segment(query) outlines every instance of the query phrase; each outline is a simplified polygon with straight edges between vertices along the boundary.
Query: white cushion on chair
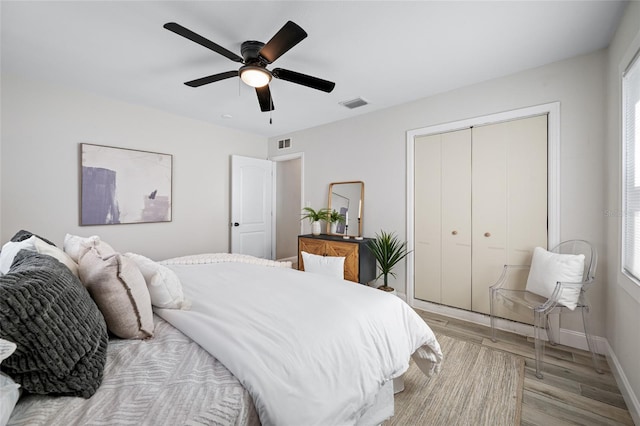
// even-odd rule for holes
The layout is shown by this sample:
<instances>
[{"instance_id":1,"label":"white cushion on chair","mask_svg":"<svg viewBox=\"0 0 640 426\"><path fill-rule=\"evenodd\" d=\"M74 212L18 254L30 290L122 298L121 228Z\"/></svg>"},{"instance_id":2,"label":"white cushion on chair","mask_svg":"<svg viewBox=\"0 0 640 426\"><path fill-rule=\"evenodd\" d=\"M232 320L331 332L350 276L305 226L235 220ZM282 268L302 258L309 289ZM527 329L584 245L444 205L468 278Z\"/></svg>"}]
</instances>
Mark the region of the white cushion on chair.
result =
<instances>
[{"instance_id":1,"label":"white cushion on chair","mask_svg":"<svg viewBox=\"0 0 640 426\"><path fill-rule=\"evenodd\" d=\"M585 256L582 254L575 255L571 254L559 254L550 252L540 247L535 247L531 267L526 286L526 290L547 298L551 297L555 289L557 282L579 283L583 281L583 276ZM580 292L580 287L573 288L564 288L561 292L557 302L572 310L576 308Z\"/></svg>"}]
</instances>

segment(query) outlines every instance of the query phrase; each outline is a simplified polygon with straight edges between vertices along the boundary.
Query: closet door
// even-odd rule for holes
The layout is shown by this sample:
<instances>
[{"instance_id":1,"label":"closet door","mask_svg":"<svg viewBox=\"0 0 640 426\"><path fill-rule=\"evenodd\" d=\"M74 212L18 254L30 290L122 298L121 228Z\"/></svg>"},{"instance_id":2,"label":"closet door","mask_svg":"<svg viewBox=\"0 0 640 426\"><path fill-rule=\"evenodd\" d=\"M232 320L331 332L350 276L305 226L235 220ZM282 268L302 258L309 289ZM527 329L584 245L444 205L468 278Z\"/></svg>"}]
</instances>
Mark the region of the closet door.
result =
<instances>
[{"instance_id":1,"label":"closet door","mask_svg":"<svg viewBox=\"0 0 640 426\"><path fill-rule=\"evenodd\" d=\"M489 314L489 287L497 281L505 264L529 264L535 246L547 247L547 115L472 128L472 173L473 191L472 200L473 210L472 311ZM510 284L514 288L524 289L527 276L523 274L520 280ZM501 316L527 322L531 320L505 311Z\"/></svg>"},{"instance_id":2,"label":"closet door","mask_svg":"<svg viewBox=\"0 0 640 426\"><path fill-rule=\"evenodd\" d=\"M460 131L444 134L442 138L442 167L441 214L442 218L441 235L442 258L441 303L446 305L458 307L464 309L471 309L471 293L470 289L471 277L472 244L471 173L471 128Z\"/></svg>"},{"instance_id":3,"label":"closet door","mask_svg":"<svg viewBox=\"0 0 640 426\"><path fill-rule=\"evenodd\" d=\"M471 309L471 129L420 137L415 139L415 228L415 258L414 287L416 298L466 309Z\"/></svg>"},{"instance_id":4,"label":"closet door","mask_svg":"<svg viewBox=\"0 0 640 426\"><path fill-rule=\"evenodd\" d=\"M414 255L416 260L414 270L414 293L416 298L427 301L441 303L441 234L441 146L442 134L417 137L414 146L415 172L414 215L415 219L414 230Z\"/></svg>"}]
</instances>

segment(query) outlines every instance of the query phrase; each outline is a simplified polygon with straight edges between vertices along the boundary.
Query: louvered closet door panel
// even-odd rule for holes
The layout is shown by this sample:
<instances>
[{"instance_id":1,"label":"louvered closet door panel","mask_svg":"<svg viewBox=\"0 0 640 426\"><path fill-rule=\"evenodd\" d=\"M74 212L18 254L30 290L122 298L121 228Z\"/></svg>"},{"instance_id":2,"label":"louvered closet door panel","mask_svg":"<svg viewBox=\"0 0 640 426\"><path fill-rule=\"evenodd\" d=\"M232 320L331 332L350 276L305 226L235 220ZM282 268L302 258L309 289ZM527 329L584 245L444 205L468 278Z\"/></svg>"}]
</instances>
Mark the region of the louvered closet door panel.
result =
<instances>
[{"instance_id":1,"label":"louvered closet door panel","mask_svg":"<svg viewBox=\"0 0 640 426\"><path fill-rule=\"evenodd\" d=\"M414 209L414 289L415 297L422 300L441 303L441 220L441 134L417 137L414 144L415 178Z\"/></svg>"},{"instance_id":2,"label":"louvered closet door panel","mask_svg":"<svg viewBox=\"0 0 640 426\"><path fill-rule=\"evenodd\" d=\"M441 142L441 216L442 220L441 237L442 254L441 271L441 304L467 309L471 309L471 186L471 128L459 131L443 134Z\"/></svg>"}]
</instances>

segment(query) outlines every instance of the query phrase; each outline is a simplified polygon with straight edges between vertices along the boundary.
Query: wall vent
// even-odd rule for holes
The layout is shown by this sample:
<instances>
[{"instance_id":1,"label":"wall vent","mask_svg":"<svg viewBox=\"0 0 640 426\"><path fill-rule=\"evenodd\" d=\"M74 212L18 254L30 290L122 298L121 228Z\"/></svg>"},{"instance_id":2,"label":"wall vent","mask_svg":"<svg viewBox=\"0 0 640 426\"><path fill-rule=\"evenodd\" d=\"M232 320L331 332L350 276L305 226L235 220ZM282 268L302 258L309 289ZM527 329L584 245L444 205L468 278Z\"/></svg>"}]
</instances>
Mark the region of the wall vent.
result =
<instances>
[{"instance_id":1,"label":"wall vent","mask_svg":"<svg viewBox=\"0 0 640 426\"><path fill-rule=\"evenodd\" d=\"M352 109L353 109L364 106L369 104L369 102L362 98L359 97L354 99L346 101L341 102L339 103L347 108Z\"/></svg>"},{"instance_id":2,"label":"wall vent","mask_svg":"<svg viewBox=\"0 0 640 426\"><path fill-rule=\"evenodd\" d=\"M291 146L291 139L289 138L281 140L278 141L278 149L283 149L290 148Z\"/></svg>"}]
</instances>

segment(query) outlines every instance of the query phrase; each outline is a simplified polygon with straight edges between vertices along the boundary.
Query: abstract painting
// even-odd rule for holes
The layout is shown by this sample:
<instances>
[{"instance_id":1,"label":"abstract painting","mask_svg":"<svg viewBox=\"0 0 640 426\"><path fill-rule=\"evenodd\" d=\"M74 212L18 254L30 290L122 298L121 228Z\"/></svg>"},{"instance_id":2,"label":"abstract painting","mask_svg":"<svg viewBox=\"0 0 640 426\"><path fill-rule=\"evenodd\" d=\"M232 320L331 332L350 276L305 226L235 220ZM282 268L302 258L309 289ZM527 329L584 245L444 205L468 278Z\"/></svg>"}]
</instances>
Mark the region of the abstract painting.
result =
<instances>
[{"instance_id":1,"label":"abstract painting","mask_svg":"<svg viewBox=\"0 0 640 426\"><path fill-rule=\"evenodd\" d=\"M161 222L170 222L172 211L172 155L130 149L88 144L81 144L81 200L80 225L98 225Z\"/></svg>"}]
</instances>

